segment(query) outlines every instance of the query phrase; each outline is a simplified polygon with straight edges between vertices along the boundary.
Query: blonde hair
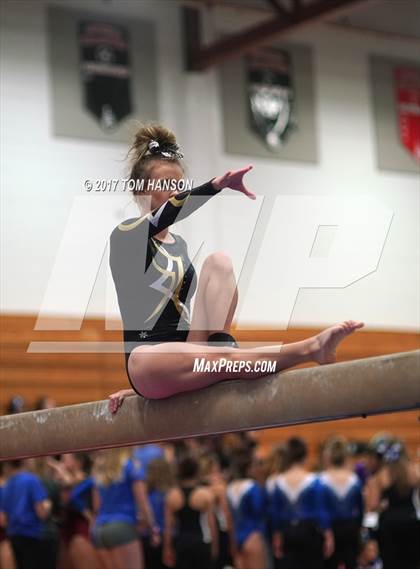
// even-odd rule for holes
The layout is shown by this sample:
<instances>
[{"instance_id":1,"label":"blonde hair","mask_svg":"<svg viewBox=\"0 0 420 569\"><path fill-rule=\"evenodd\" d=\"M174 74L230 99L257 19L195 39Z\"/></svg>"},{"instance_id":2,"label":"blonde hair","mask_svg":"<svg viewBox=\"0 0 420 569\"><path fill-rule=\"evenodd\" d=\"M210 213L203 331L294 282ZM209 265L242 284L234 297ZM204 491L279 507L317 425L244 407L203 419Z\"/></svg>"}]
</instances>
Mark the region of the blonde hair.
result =
<instances>
[{"instance_id":1,"label":"blonde hair","mask_svg":"<svg viewBox=\"0 0 420 569\"><path fill-rule=\"evenodd\" d=\"M348 445L347 440L343 437L339 436L335 436L328 439L325 443L323 449L323 453L324 459L328 460L328 465L332 466L339 467L344 465L349 455L348 449Z\"/></svg>"},{"instance_id":2,"label":"blonde hair","mask_svg":"<svg viewBox=\"0 0 420 569\"><path fill-rule=\"evenodd\" d=\"M287 449L285 444L278 444L273 448L269 457L269 474L276 474L283 473L287 468L287 458L288 460Z\"/></svg>"},{"instance_id":3,"label":"blonde hair","mask_svg":"<svg viewBox=\"0 0 420 569\"><path fill-rule=\"evenodd\" d=\"M218 471L221 472L221 466L220 461L216 454L212 453L206 453L202 455L198 459L199 465L200 477L205 478L210 475L211 475L214 468L217 468Z\"/></svg>"},{"instance_id":4,"label":"blonde hair","mask_svg":"<svg viewBox=\"0 0 420 569\"><path fill-rule=\"evenodd\" d=\"M26 460L26 466L28 470L40 478L51 478L51 469L48 463L48 457L35 457Z\"/></svg>"},{"instance_id":5,"label":"blonde hair","mask_svg":"<svg viewBox=\"0 0 420 569\"><path fill-rule=\"evenodd\" d=\"M414 486L410 478L409 466L410 462L406 454L404 452L397 460L390 462L386 465L389 470L391 484L395 485L396 489L400 496L403 496L407 494L412 490Z\"/></svg>"},{"instance_id":6,"label":"blonde hair","mask_svg":"<svg viewBox=\"0 0 420 569\"><path fill-rule=\"evenodd\" d=\"M175 485L175 474L172 466L165 458L158 458L151 461L148 466L146 482L149 490L153 490L155 489L164 492L168 490Z\"/></svg>"},{"instance_id":7,"label":"blonde hair","mask_svg":"<svg viewBox=\"0 0 420 569\"><path fill-rule=\"evenodd\" d=\"M102 450L95 456L92 471L93 476L99 485L107 486L114 482L120 480L124 466L131 456L131 451L124 447L122 448L117 448Z\"/></svg>"},{"instance_id":8,"label":"blonde hair","mask_svg":"<svg viewBox=\"0 0 420 569\"><path fill-rule=\"evenodd\" d=\"M177 143L175 135L170 129L158 124L151 123L146 125L141 125L135 134L133 143L128 152L130 159L130 178L134 180L143 180L147 182L151 167L157 161L161 161L170 162L179 166L184 171L180 158L175 155L169 157L158 154L148 154L149 145L152 141L156 141L161 148L170 147L177 148ZM133 190L133 194L139 194L139 191Z\"/></svg>"}]
</instances>

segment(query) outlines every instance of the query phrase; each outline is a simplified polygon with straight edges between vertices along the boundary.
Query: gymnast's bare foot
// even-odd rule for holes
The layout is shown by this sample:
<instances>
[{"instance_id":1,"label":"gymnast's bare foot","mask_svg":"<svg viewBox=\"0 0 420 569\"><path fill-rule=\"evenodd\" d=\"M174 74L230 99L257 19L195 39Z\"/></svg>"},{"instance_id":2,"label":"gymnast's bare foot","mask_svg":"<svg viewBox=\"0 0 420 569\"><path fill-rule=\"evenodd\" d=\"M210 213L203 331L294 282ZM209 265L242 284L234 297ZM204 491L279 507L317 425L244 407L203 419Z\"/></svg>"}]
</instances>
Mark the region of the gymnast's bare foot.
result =
<instances>
[{"instance_id":1,"label":"gymnast's bare foot","mask_svg":"<svg viewBox=\"0 0 420 569\"><path fill-rule=\"evenodd\" d=\"M341 341L356 330L363 327L364 323L360 321L347 320L328 328L312 338L311 349L312 360L322 364L334 363L336 360L336 348Z\"/></svg>"}]
</instances>

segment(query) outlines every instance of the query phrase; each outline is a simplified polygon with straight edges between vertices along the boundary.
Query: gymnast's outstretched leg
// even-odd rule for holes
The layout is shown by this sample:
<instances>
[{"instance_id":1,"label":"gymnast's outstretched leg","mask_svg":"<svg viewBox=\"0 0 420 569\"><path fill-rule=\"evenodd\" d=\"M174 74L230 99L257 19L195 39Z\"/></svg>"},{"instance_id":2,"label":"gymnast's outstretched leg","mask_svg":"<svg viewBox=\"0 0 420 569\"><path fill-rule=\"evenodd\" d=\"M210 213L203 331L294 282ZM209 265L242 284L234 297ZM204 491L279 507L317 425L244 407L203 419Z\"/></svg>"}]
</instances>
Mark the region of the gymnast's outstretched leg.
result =
<instances>
[{"instance_id":1,"label":"gymnast's outstretched leg","mask_svg":"<svg viewBox=\"0 0 420 569\"><path fill-rule=\"evenodd\" d=\"M329 328L317 335L302 341L284 345L268 346L244 350L225 346L218 347L206 345L209 335L218 331L229 332L237 304L238 294L232 264L228 256L218 251L206 258L200 275L190 331L186 342L169 342L156 345L147 345L139 346L132 351L128 363L128 369L132 383L138 393L150 398L165 398L175 394L202 388L227 379L253 379L266 375L266 371L257 371L254 367L257 362L276 361L276 372L301 363L313 361L320 364L333 363L336 358L335 351L337 346L345 337L364 325L360 322L347 321ZM194 370L194 362L202 358L209 362L210 368L222 359L227 360L227 364L221 372ZM114 413L121 404L124 397L132 393L132 390L123 390L110 396L110 408ZM252 371L237 370L240 361L246 361L250 363Z\"/></svg>"},{"instance_id":2,"label":"gymnast's outstretched leg","mask_svg":"<svg viewBox=\"0 0 420 569\"><path fill-rule=\"evenodd\" d=\"M178 393L195 390L229 379L254 379L266 375L266 371L262 371L255 365L257 362L276 361L276 371L280 371L301 363L314 362L321 364L333 363L336 359L336 348L343 339L365 324L350 320L335 325L308 339L294 343L250 349L208 346L186 342L170 342L153 345L142 345L134 349L130 355L128 369L133 386L137 392L148 398L158 399L168 397ZM202 358L209 363L210 370L202 371L194 370L194 361ZM213 365L219 363L222 357L231 365L226 365L219 371L212 371ZM250 362L251 371L238 370L240 361Z\"/></svg>"}]
</instances>

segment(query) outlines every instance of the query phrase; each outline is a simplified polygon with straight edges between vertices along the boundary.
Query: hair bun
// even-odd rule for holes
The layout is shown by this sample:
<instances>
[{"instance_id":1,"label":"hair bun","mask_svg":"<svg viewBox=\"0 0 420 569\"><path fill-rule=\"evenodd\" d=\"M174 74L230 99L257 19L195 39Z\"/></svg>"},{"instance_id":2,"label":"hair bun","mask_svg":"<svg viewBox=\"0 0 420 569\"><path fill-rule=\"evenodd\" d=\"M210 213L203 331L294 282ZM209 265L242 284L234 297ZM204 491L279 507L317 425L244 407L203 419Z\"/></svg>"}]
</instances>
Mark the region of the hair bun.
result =
<instances>
[{"instance_id":1,"label":"hair bun","mask_svg":"<svg viewBox=\"0 0 420 569\"><path fill-rule=\"evenodd\" d=\"M179 150L174 133L166 127L156 124L142 125L136 132L133 143L129 151L131 166L131 178L136 179L140 179L147 175L148 167L148 161L149 157L160 158L177 162L184 156Z\"/></svg>"}]
</instances>

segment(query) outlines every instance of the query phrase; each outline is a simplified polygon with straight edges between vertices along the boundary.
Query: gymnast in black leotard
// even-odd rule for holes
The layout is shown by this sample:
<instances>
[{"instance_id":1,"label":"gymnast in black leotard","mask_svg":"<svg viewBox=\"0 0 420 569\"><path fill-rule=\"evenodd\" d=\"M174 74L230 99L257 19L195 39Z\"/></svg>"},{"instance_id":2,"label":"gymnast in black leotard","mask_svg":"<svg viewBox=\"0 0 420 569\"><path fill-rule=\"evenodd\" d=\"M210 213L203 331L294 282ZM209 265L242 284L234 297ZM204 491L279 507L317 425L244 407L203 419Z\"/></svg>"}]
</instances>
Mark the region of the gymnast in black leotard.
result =
<instances>
[{"instance_id":1,"label":"gymnast in black leotard","mask_svg":"<svg viewBox=\"0 0 420 569\"><path fill-rule=\"evenodd\" d=\"M190 300L196 289L197 283L196 273L189 257L185 240L179 235L172 233L173 242L163 242L155 236L176 221L184 219L218 193L210 181L196 188L178 193L163 204L146 215L136 219L130 219L118 225L111 234L110 243L110 266L116 288L123 323L126 367L128 376L128 361L131 350L145 342L185 341L188 334L190 322Z\"/></svg>"},{"instance_id":2,"label":"gymnast in black leotard","mask_svg":"<svg viewBox=\"0 0 420 569\"><path fill-rule=\"evenodd\" d=\"M110 266L116 289L123 324L126 371L133 389L120 391L110 396L110 411L116 412L126 395L137 393L149 398L164 398L182 392L195 390L228 379L252 379L265 375L259 364L264 360L276 360L276 371L309 361L315 361L321 364L335 362L335 348L343 338L364 324L360 322L349 321L330 327L314 337L287 345L267 346L245 350L239 349L230 331L238 297L236 281L231 260L224 252L216 252L206 257L198 280L188 254L186 242L179 234L169 232L169 226L186 218L225 188L230 188L252 199L257 197L243 184L243 177L252 167L231 171L190 190L165 192L161 189L166 180L171 190L173 181L180 182L184 177L185 171L175 137L172 132L156 124L139 128L131 149L133 158L130 179L142 183L132 191L142 213L140 217L123 221L112 232L110 239ZM197 358L205 358L210 368L225 358L230 367L215 374L208 369L194 370L194 363ZM255 366L245 372L236 364L244 360ZM190 300L196 290L194 313L190 316ZM156 183L161 191L153 191L148 182Z\"/></svg>"}]
</instances>

